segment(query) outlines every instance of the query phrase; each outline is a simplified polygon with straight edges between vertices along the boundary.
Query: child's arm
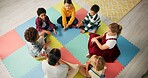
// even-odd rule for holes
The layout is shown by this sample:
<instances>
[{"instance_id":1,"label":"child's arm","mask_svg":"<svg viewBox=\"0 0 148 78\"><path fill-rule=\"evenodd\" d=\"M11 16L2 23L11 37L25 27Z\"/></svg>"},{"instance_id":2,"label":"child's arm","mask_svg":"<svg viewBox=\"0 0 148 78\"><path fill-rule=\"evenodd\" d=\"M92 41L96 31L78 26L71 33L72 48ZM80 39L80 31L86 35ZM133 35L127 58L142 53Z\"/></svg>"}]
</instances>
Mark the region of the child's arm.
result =
<instances>
[{"instance_id":1,"label":"child's arm","mask_svg":"<svg viewBox=\"0 0 148 78\"><path fill-rule=\"evenodd\" d=\"M98 39L94 37L94 38L91 39L92 44L94 41L101 50L105 50L109 48L106 44L103 44L103 45L97 40Z\"/></svg>"},{"instance_id":2,"label":"child's arm","mask_svg":"<svg viewBox=\"0 0 148 78\"><path fill-rule=\"evenodd\" d=\"M51 35L51 32L46 30L42 30L40 34L39 35L39 36L43 36L45 33L49 35L50 33Z\"/></svg>"},{"instance_id":3,"label":"child's arm","mask_svg":"<svg viewBox=\"0 0 148 78\"><path fill-rule=\"evenodd\" d=\"M46 16L46 19L49 25L52 29L54 29L54 25L50 20L48 16Z\"/></svg>"},{"instance_id":4,"label":"child's arm","mask_svg":"<svg viewBox=\"0 0 148 78\"><path fill-rule=\"evenodd\" d=\"M42 25L41 27L42 23L42 22L40 18L38 17L35 22L36 26L36 29L40 32L42 31L42 27L41 29Z\"/></svg>"},{"instance_id":5,"label":"child's arm","mask_svg":"<svg viewBox=\"0 0 148 78\"><path fill-rule=\"evenodd\" d=\"M65 12L66 13L65 7L63 6L61 10L62 20L62 24L65 28L67 24L66 16Z\"/></svg>"},{"instance_id":6,"label":"child's arm","mask_svg":"<svg viewBox=\"0 0 148 78\"><path fill-rule=\"evenodd\" d=\"M98 36L94 38L100 39L104 38L102 37L104 36Z\"/></svg>"},{"instance_id":7,"label":"child's arm","mask_svg":"<svg viewBox=\"0 0 148 78\"><path fill-rule=\"evenodd\" d=\"M50 25L53 30L55 34L57 34L56 29L55 31L54 25L50 20L48 16L47 17L46 15L47 19L49 25L49 27Z\"/></svg>"},{"instance_id":8,"label":"child's arm","mask_svg":"<svg viewBox=\"0 0 148 78\"><path fill-rule=\"evenodd\" d=\"M83 24L81 21L80 23L75 26L79 27L83 25Z\"/></svg>"},{"instance_id":9,"label":"child's arm","mask_svg":"<svg viewBox=\"0 0 148 78\"><path fill-rule=\"evenodd\" d=\"M68 23L68 26L70 26L73 22L75 19L75 9L73 5L71 17Z\"/></svg>"},{"instance_id":10,"label":"child's arm","mask_svg":"<svg viewBox=\"0 0 148 78\"><path fill-rule=\"evenodd\" d=\"M87 77L91 77L90 76L88 72L89 70L88 69L90 62L86 62L86 73Z\"/></svg>"},{"instance_id":11,"label":"child's arm","mask_svg":"<svg viewBox=\"0 0 148 78\"><path fill-rule=\"evenodd\" d=\"M68 64L64 61L60 59L59 62L62 64L66 64L68 67L70 71L70 65Z\"/></svg>"}]
</instances>

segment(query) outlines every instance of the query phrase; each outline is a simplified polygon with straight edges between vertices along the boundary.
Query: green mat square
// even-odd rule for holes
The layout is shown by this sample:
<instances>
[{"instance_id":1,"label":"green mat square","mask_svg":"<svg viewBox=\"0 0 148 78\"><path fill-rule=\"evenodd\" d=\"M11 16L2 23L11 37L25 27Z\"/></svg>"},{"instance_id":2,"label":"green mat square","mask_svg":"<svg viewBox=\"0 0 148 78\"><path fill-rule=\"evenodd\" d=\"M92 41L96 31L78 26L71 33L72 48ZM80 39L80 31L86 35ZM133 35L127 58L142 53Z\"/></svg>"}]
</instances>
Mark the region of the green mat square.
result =
<instances>
[{"instance_id":1,"label":"green mat square","mask_svg":"<svg viewBox=\"0 0 148 78\"><path fill-rule=\"evenodd\" d=\"M61 15L55 8L51 7L52 8L47 9L47 15L52 23L57 24L57 20Z\"/></svg>"},{"instance_id":2,"label":"green mat square","mask_svg":"<svg viewBox=\"0 0 148 78\"><path fill-rule=\"evenodd\" d=\"M40 63L41 62L37 61L31 57L31 56L28 52L28 48L26 45L22 47L12 54L7 57L8 58L3 59L3 62L8 70L12 76L14 78L20 78L29 71Z\"/></svg>"},{"instance_id":3,"label":"green mat square","mask_svg":"<svg viewBox=\"0 0 148 78\"><path fill-rule=\"evenodd\" d=\"M85 34L81 34L79 35L72 40L64 46L70 51L68 52L71 52L81 63L85 63L88 59L87 57L86 59L86 55L88 52L88 36L85 35Z\"/></svg>"}]
</instances>

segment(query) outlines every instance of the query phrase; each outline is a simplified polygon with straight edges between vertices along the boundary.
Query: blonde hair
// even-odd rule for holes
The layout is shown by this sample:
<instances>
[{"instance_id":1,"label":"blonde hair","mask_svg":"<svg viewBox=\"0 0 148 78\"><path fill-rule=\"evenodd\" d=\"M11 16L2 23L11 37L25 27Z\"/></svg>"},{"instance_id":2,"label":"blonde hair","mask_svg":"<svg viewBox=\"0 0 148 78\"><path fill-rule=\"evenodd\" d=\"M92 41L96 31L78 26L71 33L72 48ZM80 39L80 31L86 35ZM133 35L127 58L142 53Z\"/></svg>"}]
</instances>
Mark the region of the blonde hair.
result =
<instances>
[{"instance_id":1,"label":"blonde hair","mask_svg":"<svg viewBox=\"0 0 148 78\"><path fill-rule=\"evenodd\" d=\"M122 26L116 23L111 23L109 26L109 27L111 31L111 32L115 33L116 31L117 35L118 36L119 36L121 32L122 28Z\"/></svg>"},{"instance_id":2,"label":"blonde hair","mask_svg":"<svg viewBox=\"0 0 148 78\"><path fill-rule=\"evenodd\" d=\"M101 56L97 56L95 57L97 60L98 65L97 63L95 67L97 71L99 71L103 69L104 69L105 63L105 61L103 57Z\"/></svg>"}]
</instances>

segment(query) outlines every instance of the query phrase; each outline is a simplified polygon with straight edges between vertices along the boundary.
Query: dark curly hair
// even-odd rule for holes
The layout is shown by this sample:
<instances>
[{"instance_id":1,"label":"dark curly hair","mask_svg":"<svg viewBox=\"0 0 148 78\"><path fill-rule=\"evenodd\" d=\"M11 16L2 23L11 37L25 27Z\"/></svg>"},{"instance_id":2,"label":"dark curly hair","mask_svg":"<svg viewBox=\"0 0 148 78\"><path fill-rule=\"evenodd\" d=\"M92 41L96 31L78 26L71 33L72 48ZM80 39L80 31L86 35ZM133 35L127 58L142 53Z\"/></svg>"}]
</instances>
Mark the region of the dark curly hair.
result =
<instances>
[{"instance_id":1,"label":"dark curly hair","mask_svg":"<svg viewBox=\"0 0 148 78\"><path fill-rule=\"evenodd\" d=\"M35 42L38 38L38 32L34 27L30 27L25 31L24 35L25 39L29 42Z\"/></svg>"},{"instance_id":2,"label":"dark curly hair","mask_svg":"<svg viewBox=\"0 0 148 78\"><path fill-rule=\"evenodd\" d=\"M96 13L100 10L100 7L98 5L94 4L91 8L92 12L93 10L95 14Z\"/></svg>"},{"instance_id":3,"label":"dark curly hair","mask_svg":"<svg viewBox=\"0 0 148 78\"><path fill-rule=\"evenodd\" d=\"M43 8L38 8L37 13L38 17L41 13L46 13L46 10Z\"/></svg>"}]
</instances>

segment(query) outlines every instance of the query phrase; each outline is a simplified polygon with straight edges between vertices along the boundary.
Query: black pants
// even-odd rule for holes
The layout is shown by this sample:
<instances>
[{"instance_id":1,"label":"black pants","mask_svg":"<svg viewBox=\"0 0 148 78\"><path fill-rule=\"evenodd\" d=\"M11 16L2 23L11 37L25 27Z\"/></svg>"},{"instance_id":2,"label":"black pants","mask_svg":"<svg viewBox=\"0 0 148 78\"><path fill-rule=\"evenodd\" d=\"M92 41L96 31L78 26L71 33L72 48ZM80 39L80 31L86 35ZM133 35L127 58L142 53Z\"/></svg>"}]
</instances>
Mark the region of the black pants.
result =
<instances>
[{"instance_id":1,"label":"black pants","mask_svg":"<svg viewBox=\"0 0 148 78\"><path fill-rule=\"evenodd\" d=\"M63 29L62 19L62 16L58 18L57 22L59 25L60 23ZM78 19L76 17L71 25L75 25L78 24ZM66 17L66 21L68 22L69 21L71 17Z\"/></svg>"}]
</instances>

